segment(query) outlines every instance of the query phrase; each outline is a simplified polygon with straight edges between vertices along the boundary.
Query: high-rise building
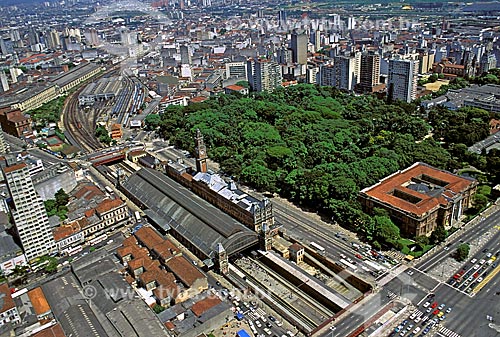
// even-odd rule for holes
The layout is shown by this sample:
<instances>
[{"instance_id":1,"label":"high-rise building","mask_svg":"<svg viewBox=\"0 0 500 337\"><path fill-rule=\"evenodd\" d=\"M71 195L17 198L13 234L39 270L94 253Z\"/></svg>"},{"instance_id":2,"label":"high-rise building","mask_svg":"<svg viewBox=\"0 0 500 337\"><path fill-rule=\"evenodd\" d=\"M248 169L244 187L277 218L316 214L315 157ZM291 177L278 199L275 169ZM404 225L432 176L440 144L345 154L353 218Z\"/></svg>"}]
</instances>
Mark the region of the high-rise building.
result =
<instances>
[{"instance_id":1,"label":"high-rise building","mask_svg":"<svg viewBox=\"0 0 500 337\"><path fill-rule=\"evenodd\" d=\"M10 89L7 76L5 73L6 72L1 71L0 74L0 81L2 88L3 92L7 92Z\"/></svg>"},{"instance_id":2,"label":"high-rise building","mask_svg":"<svg viewBox=\"0 0 500 337\"><path fill-rule=\"evenodd\" d=\"M301 64L307 64L307 50L308 40L307 35L298 33L294 31L291 36L291 45L293 62Z\"/></svg>"},{"instance_id":3,"label":"high-rise building","mask_svg":"<svg viewBox=\"0 0 500 337\"><path fill-rule=\"evenodd\" d=\"M494 68L496 68L497 60L494 54L490 52L485 52L481 57L479 67L479 75L486 73L490 70Z\"/></svg>"},{"instance_id":4,"label":"high-rise building","mask_svg":"<svg viewBox=\"0 0 500 337\"><path fill-rule=\"evenodd\" d=\"M21 163L3 168L4 175L12 200L11 212L16 230L16 233L20 241L27 259L31 260L37 257L51 253L55 250L55 244L45 208L42 200L36 192L30 176L29 169L25 163Z\"/></svg>"},{"instance_id":5,"label":"high-rise building","mask_svg":"<svg viewBox=\"0 0 500 337\"><path fill-rule=\"evenodd\" d=\"M9 152L9 146L7 142L5 140L4 133L0 125L0 154L3 155Z\"/></svg>"},{"instance_id":6,"label":"high-rise building","mask_svg":"<svg viewBox=\"0 0 500 337\"><path fill-rule=\"evenodd\" d=\"M407 102L410 102L416 98L418 70L418 61L410 60L390 59L389 64L388 91L388 95L394 100L399 100Z\"/></svg>"},{"instance_id":7,"label":"high-rise building","mask_svg":"<svg viewBox=\"0 0 500 337\"><path fill-rule=\"evenodd\" d=\"M288 48L283 47L283 48L278 49L276 53L276 61L280 64L289 64L293 62L292 50Z\"/></svg>"},{"instance_id":8,"label":"high-rise building","mask_svg":"<svg viewBox=\"0 0 500 337\"><path fill-rule=\"evenodd\" d=\"M56 49L60 47L61 45L59 34L55 29L49 30L51 31L46 32L46 37L47 47L50 49Z\"/></svg>"},{"instance_id":9,"label":"high-rise building","mask_svg":"<svg viewBox=\"0 0 500 337\"><path fill-rule=\"evenodd\" d=\"M266 59L249 59L247 62L247 73L248 79L250 86L253 91L273 91L276 87L281 87L282 83L282 78L281 67L277 62Z\"/></svg>"},{"instance_id":10,"label":"high-rise building","mask_svg":"<svg viewBox=\"0 0 500 337\"><path fill-rule=\"evenodd\" d=\"M359 80L359 71L358 58L351 56L334 56L333 65L328 65L320 67L320 85L331 86L344 90L353 91Z\"/></svg>"},{"instance_id":11,"label":"high-rise building","mask_svg":"<svg viewBox=\"0 0 500 337\"><path fill-rule=\"evenodd\" d=\"M181 45L179 49L180 51L181 64L186 64L190 65L191 63L191 56L189 48L187 45Z\"/></svg>"},{"instance_id":12,"label":"high-rise building","mask_svg":"<svg viewBox=\"0 0 500 337\"><path fill-rule=\"evenodd\" d=\"M286 28L287 24L287 15L285 10L280 10L278 14L278 20L280 29L281 28Z\"/></svg>"},{"instance_id":13,"label":"high-rise building","mask_svg":"<svg viewBox=\"0 0 500 337\"><path fill-rule=\"evenodd\" d=\"M375 53L362 53L360 61L360 69L359 88L361 92L366 93L373 92L376 87L380 85L380 56Z\"/></svg>"}]
</instances>

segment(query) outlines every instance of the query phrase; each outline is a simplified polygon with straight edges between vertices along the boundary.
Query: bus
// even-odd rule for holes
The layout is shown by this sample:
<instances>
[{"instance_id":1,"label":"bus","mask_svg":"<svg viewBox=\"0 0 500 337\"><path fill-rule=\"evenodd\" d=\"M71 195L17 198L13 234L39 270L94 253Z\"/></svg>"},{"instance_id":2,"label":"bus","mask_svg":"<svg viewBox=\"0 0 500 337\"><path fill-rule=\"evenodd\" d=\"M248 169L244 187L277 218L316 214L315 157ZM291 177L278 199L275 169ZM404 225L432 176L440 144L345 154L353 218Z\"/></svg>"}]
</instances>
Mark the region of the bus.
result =
<instances>
[{"instance_id":1,"label":"bus","mask_svg":"<svg viewBox=\"0 0 500 337\"><path fill-rule=\"evenodd\" d=\"M367 260L366 260L362 263L364 263L370 267L377 271L384 271L388 268L386 268L382 266L377 263Z\"/></svg>"},{"instance_id":2,"label":"bus","mask_svg":"<svg viewBox=\"0 0 500 337\"><path fill-rule=\"evenodd\" d=\"M135 215L136 222L140 222L141 221L141 217L139 211L135 211L134 215Z\"/></svg>"},{"instance_id":3,"label":"bus","mask_svg":"<svg viewBox=\"0 0 500 337\"><path fill-rule=\"evenodd\" d=\"M63 252L67 254L67 256L71 256L76 254L82 251L83 250L82 246L76 246L78 247L74 247L66 249L66 250Z\"/></svg>"},{"instance_id":4,"label":"bus","mask_svg":"<svg viewBox=\"0 0 500 337\"><path fill-rule=\"evenodd\" d=\"M314 242L310 242L310 246L315 249L319 252L323 254L325 253L325 249L321 246Z\"/></svg>"},{"instance_id":5,"label":"bus","mask_svg":"<svg viewBox=\"0 0 500 337\"><path fill-rule=\"evenodd\" d=\"M105 189L108 193L113 194L114 192L112 188L108 186L105 186Z\"/></svg>"},{"instance_id":6,"label":"bus","mask_svg":"<svg viewBox=\"0 0 500 337\"><path fill-rule=\"evenodd\" d=\"M349 268L354 272L358 271L357 270L357 267L353 264L350 263L344 259L340 259L340 262L345 265L345 266Z\"/></svg>"},{"instance_id":7,"label":"bus","mask_svg":"<svg viewBox=\"0 0 500 337\"><path fill-rule=\"evenodd\" d=\"M105 240L109 237L108 236L107 234L103 234L89 241L89 245L92 246Z\"/></svg>"}]
</instances>

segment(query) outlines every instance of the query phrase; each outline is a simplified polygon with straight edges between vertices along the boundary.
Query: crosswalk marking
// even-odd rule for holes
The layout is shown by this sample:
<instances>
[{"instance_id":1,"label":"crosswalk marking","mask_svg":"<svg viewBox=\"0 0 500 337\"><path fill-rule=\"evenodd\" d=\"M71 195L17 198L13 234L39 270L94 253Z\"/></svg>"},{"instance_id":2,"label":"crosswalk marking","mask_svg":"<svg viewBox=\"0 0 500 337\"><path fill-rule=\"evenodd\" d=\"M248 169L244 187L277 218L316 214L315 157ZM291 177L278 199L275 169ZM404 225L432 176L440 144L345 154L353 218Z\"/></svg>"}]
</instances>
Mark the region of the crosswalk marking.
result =
<instances>
[{"instance_id":1,"label":"crosswalk marking","mask_svg":"<svg viewBox=\"0 0 500 337\"><path fill-rule=\"evenodd\" d=\"M399 297L400 296L390 291L388 291L388 295L391 300L395 299Z\"/></svg>"},{"instance_id":2,"label":"crosswalk marking","mask_svg":"<svg viewBox=\"0 0 500 337\"><path fill-rule=\"evenodd\" d=\"M462 337L459 334L453 331L446 328L447 327L443 327L437 332L440 334L446 337Z\"/></svg>"}]
</instances>

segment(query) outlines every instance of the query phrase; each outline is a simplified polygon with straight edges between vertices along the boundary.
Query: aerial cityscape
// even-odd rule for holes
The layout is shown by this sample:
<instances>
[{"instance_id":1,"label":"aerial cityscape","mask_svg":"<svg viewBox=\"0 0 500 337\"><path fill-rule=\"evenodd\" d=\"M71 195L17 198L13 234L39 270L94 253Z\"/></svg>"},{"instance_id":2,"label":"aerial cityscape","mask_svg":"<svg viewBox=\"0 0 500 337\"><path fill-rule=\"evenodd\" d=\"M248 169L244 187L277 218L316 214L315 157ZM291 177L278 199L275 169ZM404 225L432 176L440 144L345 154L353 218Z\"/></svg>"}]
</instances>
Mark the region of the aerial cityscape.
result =
<instances>
[{"instance_id":1,"label":"aerial cityscape","mask_svg":"<svg viewBox=\"0 0 500 337\"><path fill-rule=\"evenodd\" d=\"M393 336L500 337L500 237L500 2L325 0L100 0L2 0L0 8L0 337L157 337L382 337Z\"/></svg>"}]
</instances>

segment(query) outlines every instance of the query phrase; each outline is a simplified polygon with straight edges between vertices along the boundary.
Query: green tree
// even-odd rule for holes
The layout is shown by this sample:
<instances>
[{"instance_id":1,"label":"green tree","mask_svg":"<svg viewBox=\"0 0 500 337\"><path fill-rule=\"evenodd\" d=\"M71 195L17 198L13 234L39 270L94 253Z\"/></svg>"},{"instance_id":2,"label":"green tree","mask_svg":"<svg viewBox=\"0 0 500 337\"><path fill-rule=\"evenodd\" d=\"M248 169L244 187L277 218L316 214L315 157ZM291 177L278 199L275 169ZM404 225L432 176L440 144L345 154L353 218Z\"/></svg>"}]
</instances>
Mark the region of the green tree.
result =
<instances>
[{"instance_id":1,"label":"green tree","mask_svg":"<svg viewBox=\"0 0 500 337\"><path fill-rule=\"evenodd\" d=\"M400 232L399 228L395 225L389 217L385 216L374 216L375 226L375 235L378 241L386 243L386 244L395 245L396 241L400 239Z\"/></svg>"},{"instance_id":2,"label":"green tree","mask_svg":"<svg viewBox=\"0 0 500 337\"><path fill-rule=\"evenodd\" d=\"M165 310L165 307L161 306L162 305L155 304L153 308L153 312L154 310L155 314L158 314Z\"/></svg>"},{"instance_id":3,"label":"green tree","mask_svg":"<svg viewBox=\"0 0 500 337\"><path fill-rule=\"evenodd\" d=\"M469 245L464 243L465 244L460 244L457 248L455 256L456 256L456 260L460 262L464 261L468 258L470 247Z\"/></svg>"},{"instance_id":4,"label":"green tree","mask_svg":"<svg viewBox=\"0 0 500 337\"><path fill-rule=\"evenodd\" d=\"M444 226L442 225L438 225L433 231L431 234L430 238L430 242L434 244L437 244L445 241L448 234Z\"/></svg>"},{"instance_id":5,"label":"green tree","mask_svg":"<svg viewBox=\"0 0 500 337\"><path fill-rule=\"evenodd\" d=\"M473 197L473 199L472 201L475 212L479 212L486 207L487 203L488 203L488 199L485 195L476 193Z\"/></svg>"},{"instance_id":6,"label":"green tree","mask_svg":"<svg viewBox=\"0 0 500 337\"><path fill-rule=\"evenodd\" d=\"M145 119L145 124L148 130L153 130L160 126L161 120L161 119L160 115L156 114L149 114Z\"/></svg>"},{"instance_id":7,"label":"green tree","mask_svg":"<svg viewBox=\"0 0 500 337\"><path fill-rule=\"evenodd\" d=\"M56 203L58 206L67 205L69 201L69 196L61 187L55 194L55 199Z\"/></svg>"},{"instance_id":8,"label":"green tree","mask_svg":"<svg viewBox=\"0 0 500 337\"><path fill-rule=\"evenodd\" d=\"M415 239L415 243L419 246L421 250L424 250L425 246L429 245L430 242L429 237L425 236L417 236Z\"/></svg>"}]
</instances>

